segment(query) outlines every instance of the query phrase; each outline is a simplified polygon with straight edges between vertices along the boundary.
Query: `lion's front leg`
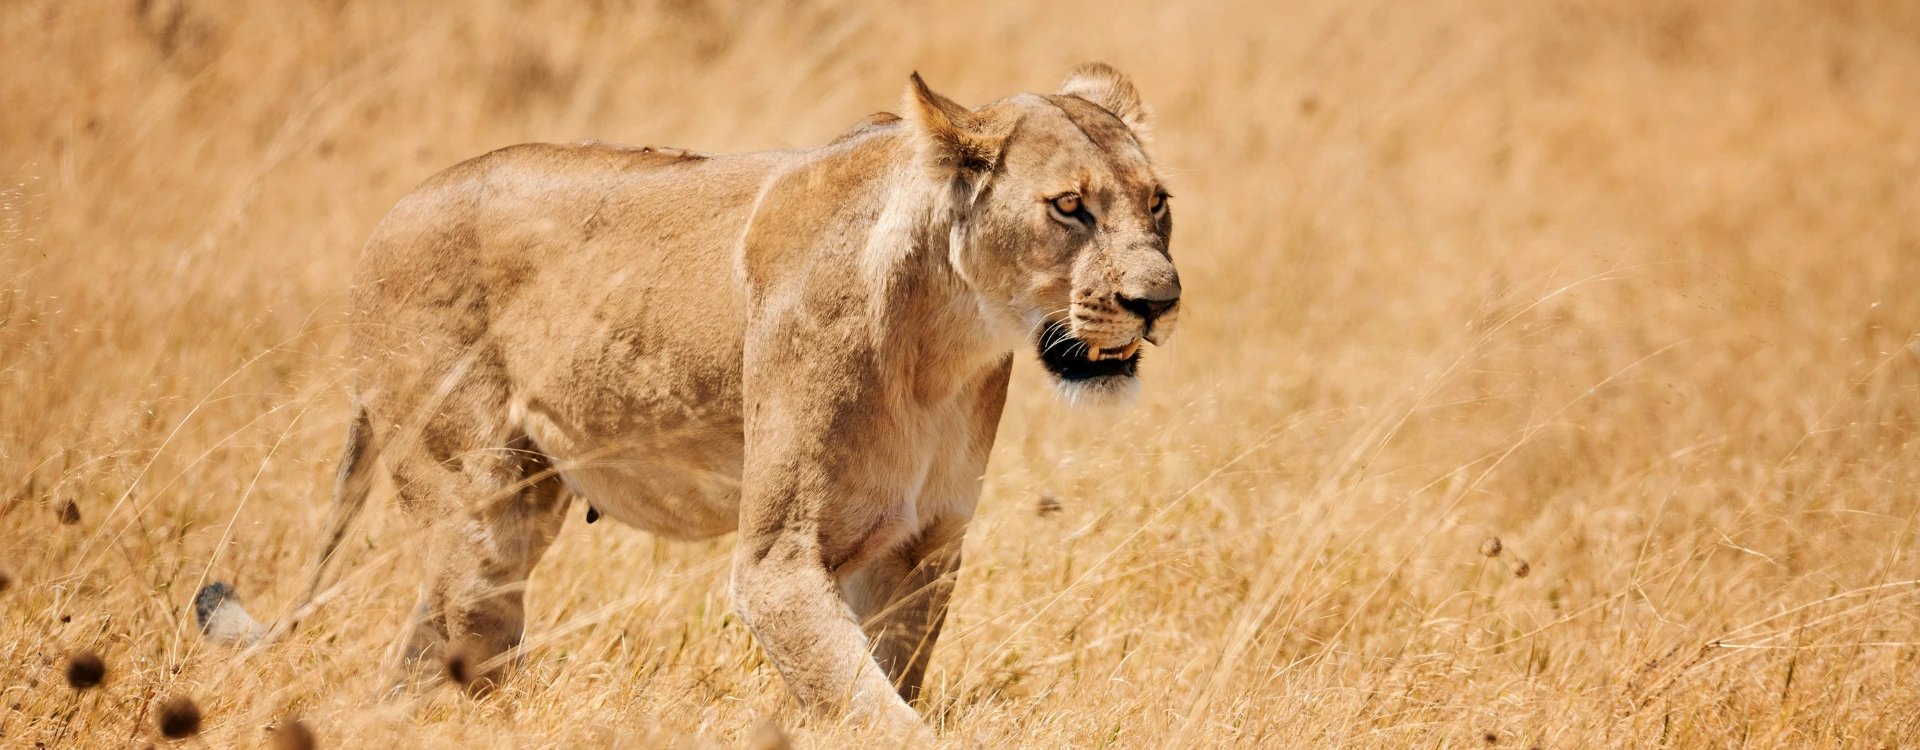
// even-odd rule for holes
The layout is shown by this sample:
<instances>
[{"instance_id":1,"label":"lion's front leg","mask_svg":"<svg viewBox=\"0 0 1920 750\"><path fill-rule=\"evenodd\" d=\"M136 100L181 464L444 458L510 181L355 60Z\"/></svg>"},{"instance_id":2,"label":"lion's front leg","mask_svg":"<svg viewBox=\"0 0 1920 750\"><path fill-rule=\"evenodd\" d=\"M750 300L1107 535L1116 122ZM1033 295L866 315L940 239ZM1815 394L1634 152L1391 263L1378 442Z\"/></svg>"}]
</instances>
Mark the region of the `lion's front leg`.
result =
<instances>
[{"instance_id":1,"label":"lion's front leg","mask_svg":"<svg viewBox=\"0 0 1920 750\"><path fill-rule=\"evenodd\" d=\"M800 703L821 715L847 714L859 721L869 721L892 733L917 733L925 725L900 696L868 650L868 642L826 571L797 540L786 537L765 545L742 545L733 562L733 606Z\"/></svg>"},{"instance_id":2,"label":"lion's front leg","mask_svg":"<svg viewBox=\"0 0 1920 750\"><path fill-rule=\"evenodd\" d=\"M875 658L893 682L900 696L911 703L918 703L926 670L947 614L948 603L959 573L966 518L953 517L934 523L918 539L845 579L843 586L847 600L871 640Z\"/></svg>"},{"instance_id":3,"label":"lion's front leg","mask_svg":"<svg viewBox=\"0 0 1920 750\"><path fill-rule=\"evenodd\" d=\"M868 639L842 599L839 588L826 565L812 524L781 525L777 528L748 526L736 553L732 585L733 606L796 697L814 712L830 716L846 714L858 721L876 724L892 735L910 735L924 730L918 715L898 696L888 675L872 656Z\"/></svg>"},{"instance_id":4,"label":"lion's front leg","mask_svg":"<svg viewBox=\"0 0 1920 750\"><path fill-rule=\"evenodd\" d=\"M902 540L902 489L913 472L884 428L886 416L856 401L857 392L795 393L795 382L760 382L748 404L739 543L735 554L732 595L734 607L796 697L817 715L875 724L891 735L908 736L925 732L925 725L896 691L888 673L874 660L869 639L842 597L839 577ZM829 380L800 378L798 385Z\"/></svg>"}]
</instances>

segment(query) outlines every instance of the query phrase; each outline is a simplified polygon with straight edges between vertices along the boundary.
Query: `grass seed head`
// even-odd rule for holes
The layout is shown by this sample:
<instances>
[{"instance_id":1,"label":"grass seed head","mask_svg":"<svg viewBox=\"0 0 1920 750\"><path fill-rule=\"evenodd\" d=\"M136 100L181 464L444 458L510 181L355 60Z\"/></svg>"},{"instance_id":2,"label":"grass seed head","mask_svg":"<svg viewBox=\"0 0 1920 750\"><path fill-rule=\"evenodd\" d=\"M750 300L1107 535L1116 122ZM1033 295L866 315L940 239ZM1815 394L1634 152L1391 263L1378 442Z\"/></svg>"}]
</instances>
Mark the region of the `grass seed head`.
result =
<instances>
[{"instance_id":1,"label":"grass seed head","mask_svg":"<svg viewBox=\"0 0 1920 750\"><path fill-rule=\"evenodd\" d=\"M1483 556L1489 558L1498 557L1504 549L1502 541L1496 536L1491 536L1481 546L1480 551Z\"/></svg>"},{"instance_id":2,"label":"grass seed head","mask_svg":"<svg viewBox=\"0 0 1920 750\"><path fill-rule=\"evenodd\" d=\"M102 685L106 676L106 666L100 656L90 651L83 651L72 656L66 666L66 676L68 684L75 690L83 691Z\"/></svg>"},{"instance_id":3,"label":"grass seed head","mask_svg":"<svg viewBox=\"0 0 1920 750\"><path fill-rule=\"evenodd\" d=\"M202 725L202 714L200 709L192 699L183 695L169 697L159 705L156 715L156 722L161 733L164 737L175 740L187 738L198 734Z\"/></svg>"}]
</instances>

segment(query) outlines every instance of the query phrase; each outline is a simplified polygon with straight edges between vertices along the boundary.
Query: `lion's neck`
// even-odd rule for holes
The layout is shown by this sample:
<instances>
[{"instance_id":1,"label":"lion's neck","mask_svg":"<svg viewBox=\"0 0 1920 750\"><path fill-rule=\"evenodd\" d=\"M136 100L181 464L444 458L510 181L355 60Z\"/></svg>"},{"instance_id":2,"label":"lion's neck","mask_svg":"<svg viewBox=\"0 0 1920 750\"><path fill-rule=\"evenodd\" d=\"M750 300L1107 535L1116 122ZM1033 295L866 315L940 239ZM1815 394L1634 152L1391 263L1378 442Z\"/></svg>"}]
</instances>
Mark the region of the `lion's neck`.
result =
<instances>
[{"instance_id":1,"label":"lion's neck","mask_svg":"<svg viewBox=\"0 0 1920 750\"><path fill-rule=\"evenodd\" d=\"M869 295L869 304L883 356L899 359L900 370L934 375L970 375L986 367L999 366L1012 347L985 313L980 296L952 266L955 216L950 197L942 194L941 188L903 174L915 184L895 192L870 230L859 273ZM950 377L935 377L942 382L958 382Z\"/></svg>"}]
</instances>

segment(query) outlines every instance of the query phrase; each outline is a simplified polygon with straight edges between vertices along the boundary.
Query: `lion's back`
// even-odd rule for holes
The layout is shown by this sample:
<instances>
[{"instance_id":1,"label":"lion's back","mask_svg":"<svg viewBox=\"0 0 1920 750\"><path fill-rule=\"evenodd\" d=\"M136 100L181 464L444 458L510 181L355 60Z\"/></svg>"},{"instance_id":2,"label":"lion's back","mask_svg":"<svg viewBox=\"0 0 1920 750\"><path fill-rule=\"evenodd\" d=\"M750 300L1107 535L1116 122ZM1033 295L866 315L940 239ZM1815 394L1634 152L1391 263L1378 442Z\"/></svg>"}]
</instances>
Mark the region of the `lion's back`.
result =
<instances>
[{"instance_id":1,"label":"lion's back","mask_svg":"<svg viewBox=\"0 0 1920 750\"><path fill-rule=\"evenodd\" d=\"M521 144L469 159L433 176L395 204L364 248L353 286L353 312L357 321L406 336L438 333L464 344L523 309L552 312L608 292L613 280L650 280L655 284L699 284L709 293L724 292L729 280L709 273L716 264L728 268L732 241L751 215L760 183L781 161L780 153L717 155L662 148L600 144ZM372 341L387 338L357 325Z\"/></svg>"}]
</instances>

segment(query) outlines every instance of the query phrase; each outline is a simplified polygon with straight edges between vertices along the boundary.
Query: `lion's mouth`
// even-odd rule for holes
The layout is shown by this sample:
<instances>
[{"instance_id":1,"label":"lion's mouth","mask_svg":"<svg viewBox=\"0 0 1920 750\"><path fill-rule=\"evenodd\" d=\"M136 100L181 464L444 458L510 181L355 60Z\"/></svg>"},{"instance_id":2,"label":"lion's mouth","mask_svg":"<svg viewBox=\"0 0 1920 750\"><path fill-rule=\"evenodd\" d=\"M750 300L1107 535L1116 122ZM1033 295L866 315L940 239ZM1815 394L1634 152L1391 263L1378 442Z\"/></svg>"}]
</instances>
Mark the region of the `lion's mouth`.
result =
<instances>
[{"instance_id":1,"label":"lion's mouth","mask_svg":"<svg viewBox=\"0 0 1920 750\"><path fill-rule=\"evenodd\" d=\"M1043 329L1035 342L1041 362L1054 376L1067 381L1079 381L1113 376L1130 377L1136 375L1141 346L1138 339L1120 347L1104 348L1095 347L1071 334L1065 321L1051 321Z\"/></svg>"}]
</instances>

